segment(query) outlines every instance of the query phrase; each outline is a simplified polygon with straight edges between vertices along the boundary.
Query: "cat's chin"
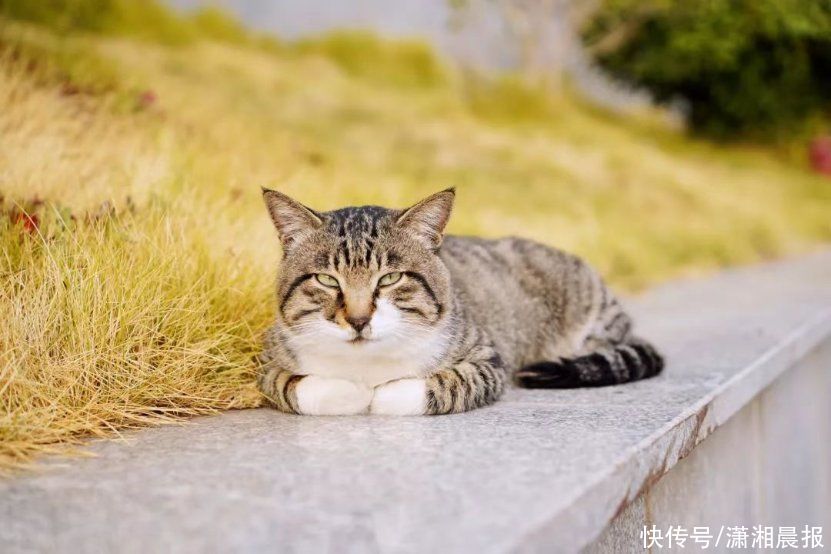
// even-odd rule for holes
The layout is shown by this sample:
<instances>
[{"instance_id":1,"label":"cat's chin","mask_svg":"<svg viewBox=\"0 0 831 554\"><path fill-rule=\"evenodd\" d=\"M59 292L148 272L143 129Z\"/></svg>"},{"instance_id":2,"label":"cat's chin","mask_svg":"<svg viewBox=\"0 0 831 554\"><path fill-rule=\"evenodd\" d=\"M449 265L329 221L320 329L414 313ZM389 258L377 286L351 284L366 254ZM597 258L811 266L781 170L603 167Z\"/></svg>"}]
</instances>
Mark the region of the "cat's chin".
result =
<instances>
[{"instance_id":1,"label":"cat's chin","mask_svg":"<svg viewBox=\"0 0 831 554\"><path fill-rule=\"evenodd\" d=\"M343 345L346 345L350 351L372 350L380 348L394 347L393 342L390 338L380 337L354 337L352 338L344 339L341 341L332 341L336 343L334 346L339 348Z\"/></svg>"},{"instance_id":2,"label":"cat's chin","mask_svg":"<svg viewBox=\"0 0 831 554\"><path fill-rule=\"evenodd\" d=\"M344 379L363 383L369 386L375 386L402 378L419 376L443 354L446 338L439 332L425 334L416 329L408 333L402 331L381 336L371 337L356 343L349 342L349 337L320 336L317 341L308 336L302 341L291 344L297 360L299 373Z\"/></svg>"}]
</instances>

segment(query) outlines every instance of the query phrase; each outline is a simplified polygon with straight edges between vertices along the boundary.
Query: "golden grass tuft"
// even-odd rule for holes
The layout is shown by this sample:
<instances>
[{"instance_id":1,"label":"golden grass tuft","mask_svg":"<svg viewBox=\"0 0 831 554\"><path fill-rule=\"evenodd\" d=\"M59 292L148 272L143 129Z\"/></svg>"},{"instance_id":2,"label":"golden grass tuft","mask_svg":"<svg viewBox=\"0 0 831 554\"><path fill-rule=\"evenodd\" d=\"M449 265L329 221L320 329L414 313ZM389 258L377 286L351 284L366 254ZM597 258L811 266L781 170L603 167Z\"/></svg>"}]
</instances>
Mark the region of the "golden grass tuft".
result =
<instances>
[{"instance_id":1,"label":"golden grass tuft","mask_svg":"<svg viewBox=\"0 0 831 554\"><path fill-rule=\"evenodd\" d=\"M170 216L176 209L148 207L139 215L106 213L86 222L64 221L55 206L44 206L38 231L28 231L19 223L0 226L0 244L4 245L0 266L0 307L4 322L0 334L0 466L27 460L37 451L87 435L98 435L117 429L170 421L172 417L257 405L258 397L250 385L258 329L269 317L262 277L229 258L218 264L204 238L186 222Z\"/></svg>"},{"instance_id":2,"label":"golden grass tuft","mask_svg":"<svg viewBox=\"0 0 831 554\"><path fill-rule=\"evenodd\" d=\"M252 384L259 334L273 313L268 271L240 257L205 231L225 217L218 207L182 190L179 154L165 133L157 113L123 113L118 96L67 95L61 78L49 84L50 69L5 56L0 67L0 175L5 200L0 201L0 411L0 471L22 465L39 453L61 451L83 437L107 435L120 429L169 422L178 417L257 405L260 399Z\"/></svg>"},{"instance_id":3,"label":"golden grass tuft","mask_svg":"<svg viewBox=\"0 0 831 554\"><path fill-rule=\"evenodd\" d=\"M259 196L259 185L278 188L319 209L366 203L402 206L440 188L455 185L460 193L450 232L496 236L516 233L577 252L596 264L615 285L632 290L660 280L809 249L831 238L831 185L773 150L716 146L690 140L646 121L624 120L585 107L570 97L553 100L510 79L496 82L469 80L435 63L425 50L410 43L392 46L361 34L285 48L241 41L220 43L198 41L172 46L109 36L55 36L44 30L11 23L0 27L0 190L5 196L0 215L0 470L10 468L81 439L194 414L258 404L251 384L258 338L273 313L272 284L280 252ZM375 74L356 57L367 40L388 71ZM420 60L413 73L395 68L399 56ZM239 32L208 21L219 35Z\"/></svg>"}]
</instances>

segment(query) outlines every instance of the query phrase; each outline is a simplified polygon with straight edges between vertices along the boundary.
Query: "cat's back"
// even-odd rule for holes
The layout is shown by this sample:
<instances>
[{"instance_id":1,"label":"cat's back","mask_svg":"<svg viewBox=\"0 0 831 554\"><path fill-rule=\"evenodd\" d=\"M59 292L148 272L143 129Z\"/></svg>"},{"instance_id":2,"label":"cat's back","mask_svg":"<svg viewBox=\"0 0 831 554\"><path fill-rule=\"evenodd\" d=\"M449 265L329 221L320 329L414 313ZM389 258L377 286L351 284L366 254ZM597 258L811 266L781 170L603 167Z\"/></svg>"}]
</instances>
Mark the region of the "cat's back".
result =
<instances>
[{"instance_id":1,"label":"cat's back","mask_svg":"<svg viewBox=\"0 0 831 554\"><path fill-rule=\"evenodd\" d=\"M551 332L565 331L573 317L571 313L583 302L579 300L597 286L599 279L594 271L578 257L531 240L511 237L491 240L474 237L447 236L443 244L440 255L450 272L457 299L464 307L465 312L479 324L485 326L493 336L503 338L507 350L533 351L540 330L544 328Z\"/></svg>"},{"instance_id":2,"label":"cat's back","mask_svg":"<svg viewBox=\"0 0 831 554\"><path fill-rule=\"evenodd\" d=\"M446 237L441 249L440 256L451 271L454 280L467 281L471 278L475 279L480 276L487 276L496 281L500 289L505 285L504 281L521 285L522 289L531 292L537 286L550 289L552 281L559 281L566 285L570 277L585 277L592 270L578 257L555 248L527 239L512 237L493 239L452 235ZM486 283L477 282L478 287Z\"/></svg>"}]
</instances>

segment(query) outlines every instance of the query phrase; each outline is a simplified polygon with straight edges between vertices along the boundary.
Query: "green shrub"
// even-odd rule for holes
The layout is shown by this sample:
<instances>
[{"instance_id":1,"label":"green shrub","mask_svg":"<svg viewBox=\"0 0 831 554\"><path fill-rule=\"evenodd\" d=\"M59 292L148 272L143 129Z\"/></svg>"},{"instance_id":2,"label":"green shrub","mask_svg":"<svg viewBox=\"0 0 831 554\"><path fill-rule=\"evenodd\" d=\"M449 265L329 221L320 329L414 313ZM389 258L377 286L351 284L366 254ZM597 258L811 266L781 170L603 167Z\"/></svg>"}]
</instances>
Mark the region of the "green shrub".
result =
<instances>
[{"instance_id":1,"label":"green shrub","mask_svg":"<svg viewBox=\"0 0 831 554\"><path fill-rule=\"evenodd\" d=\"M820 0L606 0L583 32L600 65L617 77L647 88L659 101L682 100L689 108L689 120L694 131L719 138L744 137L773 138L796 131L811 117L828 109L831 96L831 2Z\"/></svg>"}]
</instances>

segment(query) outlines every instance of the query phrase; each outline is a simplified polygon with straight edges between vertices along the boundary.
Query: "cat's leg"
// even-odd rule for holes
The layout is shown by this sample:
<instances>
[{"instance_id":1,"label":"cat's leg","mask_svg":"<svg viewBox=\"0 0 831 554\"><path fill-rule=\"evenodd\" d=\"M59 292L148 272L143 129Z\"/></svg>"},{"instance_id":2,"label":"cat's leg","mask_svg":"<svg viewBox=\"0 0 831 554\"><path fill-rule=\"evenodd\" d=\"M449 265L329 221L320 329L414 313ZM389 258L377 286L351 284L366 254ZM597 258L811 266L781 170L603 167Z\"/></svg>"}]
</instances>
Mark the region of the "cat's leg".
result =
<instances>
[{"instance_id":1,"label":"cat's leg","mask_svg":"<svg viewBox=\"0 0 831 554\"><path fill-rule=\"evenodd\" d=\"M264 366L258 378L257 384L259 389L267 399L271 405L282 412L291 413L300 413L295 389L304 376L295 374L290 371L277 368Z\"/></svg>"},{"instance_id":2,"label":"cat's leg","mask_svg":"<svg viewBox=\"0 0 831 554\"><path fill-rule=\"evenodd\" d=\"M286 370L273 369L263 375L260 381L260 388L278 410L290 413L309 415L350 415L367 413L373 396L373 390L365 385L345 380L312 375L298 375Z\"/></svg>"},{"instance_id":3,"label":"cat's leg","mask_svg":"<svg viewBox=\"0 0 831 554\"><path fill-rule=\"evenodd\" d=\"M474 345L465 355L458 358L447 368L439 370L424 378L407 378L391 382L377 387L370 409L370 413L385 415L435 415L464 412L493 403L500 397L503 391L507 373L502 360L491 345Z\"/></svg>"}]
</instances>

